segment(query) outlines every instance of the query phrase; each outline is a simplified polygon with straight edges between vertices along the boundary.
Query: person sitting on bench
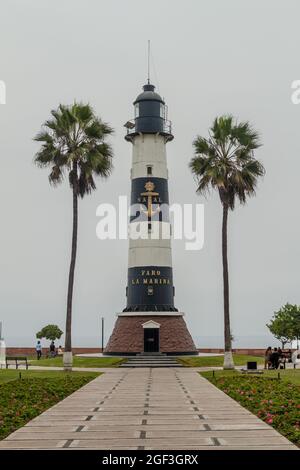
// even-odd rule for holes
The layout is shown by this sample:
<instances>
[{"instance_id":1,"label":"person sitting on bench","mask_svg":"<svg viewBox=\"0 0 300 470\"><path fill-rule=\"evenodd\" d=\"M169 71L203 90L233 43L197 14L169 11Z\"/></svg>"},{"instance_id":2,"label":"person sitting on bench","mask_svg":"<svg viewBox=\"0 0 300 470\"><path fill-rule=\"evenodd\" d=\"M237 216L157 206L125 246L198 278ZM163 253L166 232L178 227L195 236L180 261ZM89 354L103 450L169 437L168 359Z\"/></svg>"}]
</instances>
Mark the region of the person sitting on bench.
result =
<instances>
[{"instance_id":1,"label":"person sitting on bench","mask_svg":"<svg viewBox=\"0 0 300 470\"><path fill-rule=\"evenodd\" d=\"M55 357L56 355L56 350L54 341L52 341L49 348L50 352L50 357Z\"/></svg>"}]
</instances>

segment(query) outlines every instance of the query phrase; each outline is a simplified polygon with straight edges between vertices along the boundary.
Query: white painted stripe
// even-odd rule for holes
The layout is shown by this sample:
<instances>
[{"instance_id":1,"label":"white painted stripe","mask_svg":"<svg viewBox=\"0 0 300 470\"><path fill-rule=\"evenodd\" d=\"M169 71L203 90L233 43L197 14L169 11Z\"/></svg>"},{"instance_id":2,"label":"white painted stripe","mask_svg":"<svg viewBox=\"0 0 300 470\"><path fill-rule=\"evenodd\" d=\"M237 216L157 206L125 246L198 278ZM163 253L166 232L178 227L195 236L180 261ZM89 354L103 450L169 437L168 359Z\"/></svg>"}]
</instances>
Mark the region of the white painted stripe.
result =
<instances>
[{"instance_id":1,"label":"white painted stripe","mask_svg":"<svg viewBox=\"0 0 300 470\"><path fill-rule=\"evenodd\" d=\"M170 240L131 240L130 242L129 249L138 248L153 248L170 249L171 245Z\"/></svg>"},{"instance_id":2,"label":"white painted stripe","mask_svg":"<svg viewBox=\"0 0 300 470\"><path fill-rule=\"evenodd\" d=\"M147 166L152 166L152 176L157 177L168 178L165 140L163 136L150 134L152 135L143 134L135 138L133 144L131 178L146 177L147 175Z\"/></svg>"},{"instance_id":3,"label":"white painted stripe","mask_svg":"<svg viewBox=\"0 0 300 470\"><path fill-rule=\"evenodd\" d=\"M133 165L131 172L131 179L134 179L142 177L147 177L147 166L149 166L145 163L144 162ZM164 164L158 163L153 163L151 164L152 168L152 174L151 176L155 177L159 177L163 178L168 179L168 172L165 162Z\"/></svg>"},{"instance_id":4,"label":"white painted stripe","mask_svg":"<svg viewBox=\"0 0 300 470\"><path fill-rule=\"evenodd\" d=\"M141 248L129 248L129 255L128 264L129 268L134 267L155 266L168 267L172 267L172 261L171 248L167 249L168 248L154 248L145 247Z\"/></svg>"}]
</instances>

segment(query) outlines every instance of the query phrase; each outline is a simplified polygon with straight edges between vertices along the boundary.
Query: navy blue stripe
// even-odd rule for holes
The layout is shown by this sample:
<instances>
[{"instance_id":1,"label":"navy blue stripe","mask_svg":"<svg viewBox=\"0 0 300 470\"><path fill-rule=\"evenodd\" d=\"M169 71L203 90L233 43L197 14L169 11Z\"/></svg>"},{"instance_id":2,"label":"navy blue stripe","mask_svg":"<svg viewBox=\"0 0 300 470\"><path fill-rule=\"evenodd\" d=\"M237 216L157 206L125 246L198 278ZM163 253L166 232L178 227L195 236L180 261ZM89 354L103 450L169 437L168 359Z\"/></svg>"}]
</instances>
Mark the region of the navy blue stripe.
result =
<instances>
[{"instance_id":1,"label":"navy blue stripe","mask_svg":"<svg viewBox=\"0 0 300 470\"><path fill-rule=\"evenodd\" d=\"M128 269L127 303L127 308L123 311L176 311L174 304L174 293L172 269L171 267L146 266L144 267L134 267Z\"/></svg>"},{"instance_id":2,"label":"navy blue stripe","mask_svg":"<svg viewBox=\"0 0 300 470\"><path fill-rule=\"evenodd\" d=\"M148 177L140 177L132 180L131 201L131 209L130 222L134 221L138 216L140 221L147 221L148 217L147 210L149 202L149 195L151 195L151 201L153 213L152 220L168 222L169 220L169 213L168 209L163 211L163 213L158 210L161 204L169 206L168 183L166 178Z\"/></svg>"}]
</instances>

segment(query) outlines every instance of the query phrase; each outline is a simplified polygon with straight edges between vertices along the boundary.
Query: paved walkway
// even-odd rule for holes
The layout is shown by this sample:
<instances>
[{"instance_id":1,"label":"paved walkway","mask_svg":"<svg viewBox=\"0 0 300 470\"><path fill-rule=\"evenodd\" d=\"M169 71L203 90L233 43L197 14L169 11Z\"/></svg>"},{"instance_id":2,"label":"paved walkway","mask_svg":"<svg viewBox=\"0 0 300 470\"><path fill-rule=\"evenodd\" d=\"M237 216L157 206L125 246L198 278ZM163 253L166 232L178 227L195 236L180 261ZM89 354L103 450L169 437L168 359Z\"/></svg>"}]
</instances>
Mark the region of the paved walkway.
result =
<instances>
[{"instance_id":1,"label":"paved walkway","mask_svg":"<svg viewBox=\"0 0 300 470\"><path fill-rule=\"evenodd\" d=\"M48 410L0 442L0 449L64 449L68 448L103 449L218 449L297 449L290 442L203 378L194 370L188 368L160 369L116 369L106 369L105 373Z\"/></svg>"}]
</instances>

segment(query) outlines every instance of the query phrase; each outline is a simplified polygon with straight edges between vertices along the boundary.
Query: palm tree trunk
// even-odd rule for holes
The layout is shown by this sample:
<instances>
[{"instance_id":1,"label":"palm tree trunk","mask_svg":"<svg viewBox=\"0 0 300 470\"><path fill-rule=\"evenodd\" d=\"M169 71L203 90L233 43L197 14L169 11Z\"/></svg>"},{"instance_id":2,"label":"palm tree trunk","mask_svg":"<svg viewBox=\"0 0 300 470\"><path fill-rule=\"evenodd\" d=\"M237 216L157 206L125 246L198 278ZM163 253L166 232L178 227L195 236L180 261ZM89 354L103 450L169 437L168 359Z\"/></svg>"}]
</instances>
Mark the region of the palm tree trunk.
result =
<instances>
[{"instance_id":1,"label":"palm tree trunk","mask_svg":"<svg viewBox=\"0 0 300 470\"><path fill-rule=\"evenodd\" d=\"M77 167L77 163L73 161L73 166L72 170L74 174L73 187L73 222L72 241L71 258L69 272L67 304L66 326L65 331L65 340L64 363L64 370L72 370L72 325L72 304L73 296L74 276L76 260L77 244L78 222L78 192Z\"/></svg>"},{"instance_id":2,"label":"palm tree trunk","mask_svg":"<svg viewBox=\"0 0 300 470\"><path fill-rule=\"evenodd\" d=\"M224 353L224 369L230 369L234 368L232 353L230 321L229 302L229 286L228 265L227 246L228 248L227 239L227 234L228 212L228 204L223 202L223 210L222 233L222 250L223 272L223 287L224 309L224 346L225 344Z\"/></svg>"}]
</instances>

